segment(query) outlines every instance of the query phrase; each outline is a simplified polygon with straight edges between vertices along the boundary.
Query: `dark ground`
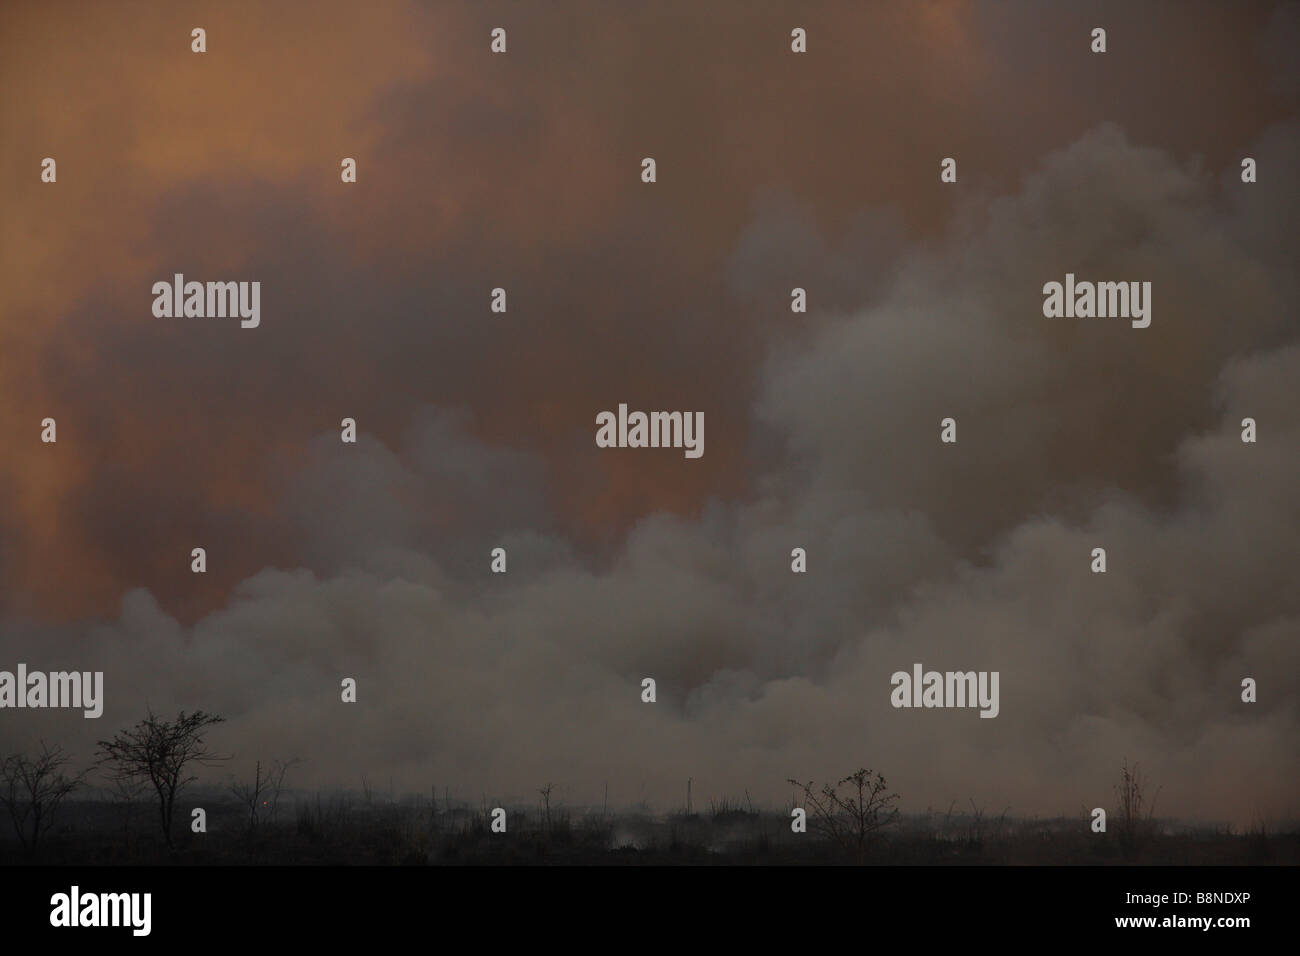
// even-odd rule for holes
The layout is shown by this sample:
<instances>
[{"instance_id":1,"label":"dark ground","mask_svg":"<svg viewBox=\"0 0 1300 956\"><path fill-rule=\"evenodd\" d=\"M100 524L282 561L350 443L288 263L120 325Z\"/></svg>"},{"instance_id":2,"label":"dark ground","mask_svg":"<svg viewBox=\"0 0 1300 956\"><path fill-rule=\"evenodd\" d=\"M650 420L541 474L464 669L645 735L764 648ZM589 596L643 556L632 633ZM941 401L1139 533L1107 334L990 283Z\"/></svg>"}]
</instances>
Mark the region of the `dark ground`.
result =
<instances>
[{"instance_id":1,"label":"dark ground","mask_svg":"<svg viewBox=\"0 0 1300 956\"><path fill-rule=\"evenodd\" d=\"M676 864L833 864L858 862L895 865L1054 864L1218 865L1293 864L1300 862L1300 833L1259 830L1238 834L1225 827L1195 827L1155 820L1133 841L1122 839L1114 815L1105 834L1092 834L1086 815L1045 819L991 818L979 812L935 812L900 816L896 823L875 837L861 856L816 832L793 834L788 812L757 811L725 802L703 812L653 815L648 812L551 809L549 823L541 807L508 807L508 833L491 833L489 809L442 801L432 811L428 797L398 801L337 794L283 797L273 821L266 809L256 827L250 827L248 809L226 798L193 796L177 806L174 826L175 851L168 851L161 837L156 804L81 800L62 805L54 828L43 838L35 862L50 865L105 865L174 863L183 865ZM0 865L20 865L30 860L10 831L0 842ZM197 805L207 811L207 833L190 832L190 810Z\"/></svg>"}]
</instances>

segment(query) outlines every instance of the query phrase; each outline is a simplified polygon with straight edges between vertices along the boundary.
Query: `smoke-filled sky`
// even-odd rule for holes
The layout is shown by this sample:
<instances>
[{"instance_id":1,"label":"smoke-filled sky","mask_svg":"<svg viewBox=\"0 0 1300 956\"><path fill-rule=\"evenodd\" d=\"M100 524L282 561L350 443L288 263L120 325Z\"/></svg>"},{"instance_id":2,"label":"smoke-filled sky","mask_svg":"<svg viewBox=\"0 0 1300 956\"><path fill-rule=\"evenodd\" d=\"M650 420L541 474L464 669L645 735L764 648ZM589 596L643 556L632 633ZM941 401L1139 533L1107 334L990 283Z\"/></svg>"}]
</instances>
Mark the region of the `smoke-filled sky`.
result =
<instances>
[{"instance_id":1,"label":"smoke-filled sky","mask_svg":"<svg viewBox=\"0 0 1300 956\"><path fill-rule=\"evenodd\" d=\"M1300 815L1300 339L1296 179L1300 171L1300 7L1273 3L655 2L7 3L0 10L0 668L104 670L105 713L0 710L0 751L57 741L87 763L96 740L154 711L203 708L228 718L210 740L236 758L207 781L275 757L303 757L297 785L357 787L363 776L407 789L526 799L549 780L566 802L680 804L688 776L698 797L789 798L785 778L836 779L864 764L882 771L909 811L959 801L1027 815L1109 805L1121 761L1139 762L1160 790L1158 813L1193 819L1280 822ZM891 673L925 668L1000 671L1000 715L890 707ZM705 454L595 447L595 415L618 407L704 412ZM1043 285L1070 272L1083 279L1152 282L1152 321L1043 318ZM153 316L153 282L260 280L261 323ZM507 548L508 573L489 573L489 551ZM807 548L808 573L790 573L791 548ZM489 312L492 288L508 289L508 313ZM956 418L958 443L940 443L939 420ZM356 418L359 443L340 442L341 418ZM358 183L340 182L341 158L357 159ZM793 287L808 290L808 314L790 312ZM207 574L190 572L191 548L207 549ZM942 158L957 159L958 183L940 183ZM641 678L657 679L658 703L641 703ZM1092 548L1107 549L1107 574L1090 573ZM793 27L807 29L808 53L790 52ZM345 676L358 680L358 703L339 701ZM508 53L489 52L495 26L507 29ZM42 418L56 418L58 443L40 442ZM193 27L207 29L207 53L189 51ZM57 159L57 184L39 181L45 156ZM1258 183L1240 182L1245 156L1258 161ZM1258 703L1240 701L1245 676L1258 680ZM1107 29L1107 53L1089 51L1095 26ZM657 183L640 182L645 156L657 159ZM1245 416L1258 421L1258 442L1240 441Z\"/></svg>"}]
</instances>

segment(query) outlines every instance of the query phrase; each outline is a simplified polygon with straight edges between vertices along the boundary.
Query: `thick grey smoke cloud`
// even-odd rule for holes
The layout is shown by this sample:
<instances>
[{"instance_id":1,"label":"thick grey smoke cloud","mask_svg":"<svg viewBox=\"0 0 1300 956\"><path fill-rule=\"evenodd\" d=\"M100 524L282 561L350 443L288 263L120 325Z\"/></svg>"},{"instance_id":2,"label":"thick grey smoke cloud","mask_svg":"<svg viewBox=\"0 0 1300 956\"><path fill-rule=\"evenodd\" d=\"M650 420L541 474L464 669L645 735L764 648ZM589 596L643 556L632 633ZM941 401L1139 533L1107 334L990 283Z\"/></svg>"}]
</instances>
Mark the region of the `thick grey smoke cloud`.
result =
<instances>
[{"instance_id":1,"label":"thick grey smoke cloud","mask_svg":"<svg viewBox=\"0 0 1300 956\"><path fill-rule=\"evenodd\" d=\"M1216 177L1101 126L1049 157L1012 195L970 204L944 244L902 251L890 213L869 214L836 246L787 198L766 199L730 264L735 295L752 296L774 263L792 256L833 291L829 312L794 334L775 328L753 415L758 479L748 500L713 502L697 520L647 514L608 566L589 567L547 514L544 467L524 453L474 441L464 416L428 408L391 448L369 438L349 447L327 432L283 495L283 511L302 532L301 569L267 569L244 581L224 608L184 628L141 589L127 595L116 621L63 631L5 621L5 664L106 671L105 716L10 710L0 723L4 747L57 739L85 758L94 741L154 710L206 708L228 717L212 741L238 755L233 771L274 756L301 756L300 785L357 787L363 775L404 789L525 798L549 779L569 802L597 801L608 781L611 802L679 803L687 776L701 793L784 800L786 777L834 779L864 763L883 771L913 811L968 798L1016 813L1054 813L1107 804L1120 760L1140 761L1162 790L1161 813L1207 819L1293 818L1300 809L1300 543L1300 367L1294 194L1241 185L1233 168ZM940 670L1000 670L1001 715L989 721L968 710L893 710L888 676L916 661ZM1152 281L1154 321L1142 331L1121 320L1044 319L1040 287L1069 271L1083 278ZM1277 126L1250 149L1271 180L1294 182L1300 131ZM488 573L489 549L508 549L508 574ZM808 574L790 574L790 548L808 548ZM339 702L341 677L358 679L358 704ZM1109 573L1090 574L1090 550L1107 548ZM657 679L659 703L640 703L640 678ZM1259 703L1240 703L1240 680L1259 680ZM957 419L958 444L939 443L939 421ZM1244 416L1259 421L1259 443L1239 441Z\"/></svg>"}]
</instances>

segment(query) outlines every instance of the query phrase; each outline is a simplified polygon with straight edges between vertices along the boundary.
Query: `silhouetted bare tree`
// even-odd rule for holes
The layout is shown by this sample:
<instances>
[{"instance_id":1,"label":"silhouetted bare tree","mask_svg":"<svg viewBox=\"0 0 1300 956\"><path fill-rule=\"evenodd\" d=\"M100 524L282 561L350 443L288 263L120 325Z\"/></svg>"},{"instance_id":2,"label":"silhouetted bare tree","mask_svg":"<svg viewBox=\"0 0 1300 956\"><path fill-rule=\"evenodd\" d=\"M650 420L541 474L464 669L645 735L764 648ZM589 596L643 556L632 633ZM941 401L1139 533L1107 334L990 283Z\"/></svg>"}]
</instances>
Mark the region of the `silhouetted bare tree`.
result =
<instances>
[{"instance_id":1,"label":"silhouetted bare tree","mask_svg":"<svg viewBox=\"0 0 1300 956\"><path fill-rule=\"evenodd\" d=\"M263 797L271 786L270 776L262 773L260 760L256 762L254 781L250 784L239 782L232 784L230 788L232 794L249 809L249 816L248 825L250 830L257 828L259 810L263 803Z\"/></svg>"},{"instance_id":2,"label":"silhouetted bare tree","mask_svg":"<svg viewBox=\"0 0 1300 956\"><path fill-rule=\"evenodd\" d=\"M209 727L224 721L222 717L199 711L187 715L183 710L174 721L161 721L150 710L145 718L130 729L119 732L113 739L99 741L100 764L108 766L111 777L123 780L137 779L146 780L153 786L159 802L159 821L167 846L172 849L172 822L176 794L197 777L185 774L188 767L213 765L229 758L210 752L202 737Z\"/></svg>"},{"instance_id":3,"label":"silhouetted bare tree","mask_svg":"<svg viewBox=\"0 0 1300 956\"><path fill-rule=\"evenodd\" d=\"M884 776L863 768L832 785L827 783L817 792L812 781L805 784L791 778L787 781L802 793L805 810L811 810L809 826L828 837L853 854L859 863L863 861L867 849L877 831L893 823L899 812L894 805L899 799L898 794L889 794Z\"/></svg>"},{"instance_id":4,"label":"silhouetted bare tree","mask_svg":"<svg viewBox=\"0 0 1300 956\"><path fill-rule=\"evenodd\" d=\"M52 826L56 812L61 802L82 783L84 772L69 776L62 771L70 757L59 747L49 748L42 740L40 752L34 757L18 754L9 755L0 762L0 802L9 814L14 830L23 848L31 859L35 858L41 838Z\"/></svg>"},{"instance_id":5,"label":"silhouetted bare tree","mask_svg":"<svg viewBox=\"0 0 1300 956\"><path fill-rule=\"evenodd\" d=\"M295 757L286 761L279 758L273 760L272 768L268 777L270 790L270 817L274 824L279 800L284 788L284 780L289 770L300 763L300 759Z\"/></svg>"}]
</instances>

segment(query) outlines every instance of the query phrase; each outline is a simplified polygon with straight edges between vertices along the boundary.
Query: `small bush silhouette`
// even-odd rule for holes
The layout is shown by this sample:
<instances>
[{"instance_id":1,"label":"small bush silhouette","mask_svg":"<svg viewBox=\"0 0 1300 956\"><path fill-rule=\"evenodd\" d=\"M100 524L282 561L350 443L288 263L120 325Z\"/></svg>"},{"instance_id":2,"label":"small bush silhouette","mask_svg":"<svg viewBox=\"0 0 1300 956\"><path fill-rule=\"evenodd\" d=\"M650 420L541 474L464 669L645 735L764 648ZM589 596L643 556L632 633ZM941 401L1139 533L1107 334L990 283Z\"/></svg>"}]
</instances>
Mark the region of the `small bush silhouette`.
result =
<instances>
[{"instance_id":1,"label":"small bush silhouette","mask_svg":"<svg viewBox=\"0 0 1300 956\"><path fill-rule=\"evenodd\" d=\"M877 833L895 822L898 814L896 804L900 795L888 793L885 777L864 767L833 785L827 783L817 792L812 781L805 784L791 778L786 781L801 791L805 810L809 811L809 827L824 835L853 855L857 862L862 862Z\"/></svg>"},{"instance_id":2,"label":"small bush silhouette","mask_svg":"<svg viewBox=\"0 0 1300 956\"><path fill-rule=\"evenodd\" d=\"M1125 761L1121 770L1120 781L1113 786L1119 803L1115 815L1119 824L1117 834L1121 851L1127 860L1135 858L1142 847L1155 832L1156 826L1153 816L1155 799L1159 792L1147 802L1147 790L1148 784L1137 763L1130 769Z\"/></svg>"}]
</instances>

